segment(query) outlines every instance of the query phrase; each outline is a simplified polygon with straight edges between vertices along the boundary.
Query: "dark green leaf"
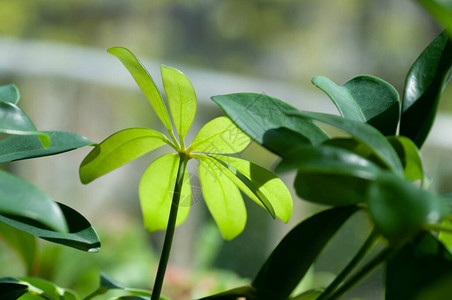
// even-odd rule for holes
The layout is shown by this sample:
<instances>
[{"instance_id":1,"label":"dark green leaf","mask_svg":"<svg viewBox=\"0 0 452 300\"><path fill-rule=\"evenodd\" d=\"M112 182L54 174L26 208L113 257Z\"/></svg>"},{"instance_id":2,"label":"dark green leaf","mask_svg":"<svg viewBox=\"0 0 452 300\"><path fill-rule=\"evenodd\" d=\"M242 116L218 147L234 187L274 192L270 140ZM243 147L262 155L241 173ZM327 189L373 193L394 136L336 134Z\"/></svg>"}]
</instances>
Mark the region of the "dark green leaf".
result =
<instances>
[{"instance_id":1,"label":"dark green leaf","mask_svg":"<svg viewBox=\"0 0 452 300\"><path fill-rule=\"evenodd\" d=\"M408 73L405 84L400 129L400 134L409 137L420 149L427 137L434 121L441 93L452 77L450 75L452 64L452 43L449 37L444 32L437 36L432 42L421 54L414 63Z\"/></svg>"},{"instance_id":2,"label":"dark green leaf","mask_svg":"<svg viewBox=\"0 0 452 300\"><path fill-rule=\"evenodd\" d=\"M103 271L101 274L100 283L100 287L102 287L108 290L109 289L123 289L124 287L122 284L118 283L111 278L106 274Z\"/></svg>"},{"instance_id":3,"label":"dark green leaf","mask_svg":"<svg viewBox=\"0 0 452 300\"><path fill-rule=\"evenodd\" d=\"M18 89L14 84L10 84L8 85L0 86L0 100L5 102L9 102L15 104L17 104L20 98L20 94Z\"/></svg>"},{"instance_id":4,"label":"dark green leaf","mask_svg":"<svg viewBox=\"0 0 452 300\"><path fill-rule=\"evenodd\" d=\"M289 297L292 292L308 270L326 244L341 226L358 208L352 206L350 207L339 207L327 210L317 214L302 222L289 232L279 244L261 268L254 280L252 284L257 290L257 299L263 300L272 299L285 299Z\"/></svg>"},{"instance_id":5,"label":"dark green leaf","mask_svg":"<svg viewBox=\"0 0 452 300\"><path fill-rule=\"evenodd\" d=\"M0 140L0 163L8 162L18 160L52 155L68 151L92 144L94 143L87 138L75 133L60 131L46 131L42 133L46 133L50 138L50 144L48 148L43 147L38 137L34 136L12 136L2 140Z\"/></svg>"},{"instance_id":6,"label":"dark green leaf","mask_svg":"<svg viewBox=\"0 0 452 300\"><path fill-rule=\"evenodd\" d=\"M18 280L11 278L0 278L0 299L13 300L20 298L23 295L27 293L29 289L27 285L21 283L20 284Z\"/></svg>"},{"instance_id":7,"label":"dark green leaf","mask_svg":"<svg viewBox=\"0 0 452 300\"><path fill-rule=\"evenodd\" d=\"M293 130L315 145L319 144L330 137L324 131L310 120L300 119L286 114L286 112L297 112L298 110L292 106L278 99L263 94L247 93L237 93L235 94L222 95L210 97L214 102L220 106L236 125L258 143L272 151L276 151L279 149L274 149L274 144L268 144L264 137L268 131L284 127ZM280 134L277 131L273 134ZM279 151L274 153L281 154Z\"/></svg>"},{"instance_id":8,"label":"dark green leaf","mask_svg":"<svg viewBox=\"0 0 452 300\"><path fill-rule=\"evenodd\" d=\"M421 157L420 156L419 150L415 144L409 139L405 137L401 136L396 136L392 137L387 138L396 151L403 165L404 169L405 178L412 181L419 180L423 180L424 174Z\"/></svg>"},{"instance_id":9,"label":"dark green leaf","mask_svg":"<svg viewBox=\"0 0 452 300\"><path fill-rule=\"evenodd\" d=\"M317 290L311 290L306 292L291 299L292 300L316 300L323 292L323 290L315 289Z\"/></svg>"},{"instance_id":10,"label":"dark green leaf","mask_svg":"<svg viewBox=\"0 0 452 300\"><path fill-rule=\"evenodd\" d=\"M257 298L256 297L256 290L254 287L250 286L245 286L236 288L217 294L199 299L200 300L235 300L240 297L244 297L248 300L259 299Z\"/></svg>"},{"instance_id":11,"label":"dark green leaf","mask_svg":"<svg viewBox=\"0 0 452 300\"><path fill-rule=\"evenodd\" d=\"M52 242L64 245L85 251L92 252L98 252L100 245L100 241L94 229L88 221L79 213L66 205L59 203L57 203L64 216L63 220L67 221L69 228L69 233L63 233L54 231L31 224L25 220L0 215L0 221L20 230L27 232L33 235Z\"/></svg>"},{"instance_id":12,"label":"dark green leaf","mask_svg":"<svg viewBox=\"0 0 452 300\"><path fill-rule=\"evenodd\" d=\"M443 279L447 276L452 274L452 257L448 250L429 233L421 233L408 243L393 256L388 262L386 268L386 300L422 300L436 300L449 299L450 293L444 298L420 298L420 292L436 282ZM449 277L448 287L450 287L451 282Z\"/></svg>"},{"instance_id":13,"label":"dark green leaf","mask_svg":"<svg viewBox=\"0 0 452 300\"><path fill-rule=\"evenodd\" d=\"M342 86L338 86L328 78L321 76L313 77L312 83L326 93L334 103L343 117L349 119L369 123L385 135L395 135L399 120L400 104L399 96L395 88L387 82L379 78L368 75L361 75L350 80Z\"/></svg>"},{"instance_id":14,"label":"dark green leaf","mask_svg":"<svg viewBox=\"0 0 452 300\"><path fill-rule=\"evenodd\" d=\"M36 222L62 232L67 232L68 228L62 212L57 204L51 199L46 194L30 183L22 179L0 170L0 214L17 218L21 218L30 222Z\"/></svg>"},{"instance_id":15,"label":"dark green leaf","mask_svg":"<svg viewBox=\"0 0 452 300\"><path fill-rule=\"evenodd\" d=\"M395 151L391 145L381 133L373 127L367 124L352 120L346 119L342 117L328 114L307 112L296 112L294 113L290 112L290 114L301 118L307 118L316 120L328 124L351 134L354 138L370 147L379 158L392 170L399 175L403 175L403 167Z\"/></svg>"}]
</instances>

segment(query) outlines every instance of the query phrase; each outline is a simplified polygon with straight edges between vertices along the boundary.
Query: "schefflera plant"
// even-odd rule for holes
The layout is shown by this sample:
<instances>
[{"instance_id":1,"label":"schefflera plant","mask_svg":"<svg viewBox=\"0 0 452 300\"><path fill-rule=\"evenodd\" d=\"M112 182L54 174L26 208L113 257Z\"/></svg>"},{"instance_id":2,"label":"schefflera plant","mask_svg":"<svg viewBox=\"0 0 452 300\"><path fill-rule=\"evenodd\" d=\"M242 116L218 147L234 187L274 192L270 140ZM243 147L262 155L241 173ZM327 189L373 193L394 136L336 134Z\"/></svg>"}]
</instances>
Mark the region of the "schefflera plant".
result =
<instances>
[{"instance_id":1,"label":"schefflera plant","mask_svg":"<svg viewBox=\"0 0 452 300\"><path fill-rule=\"evenodd\" d=\"M249 145L250 138L245 134L227 117L217 117L203 126L189 146L185 145L184 139L195 117L197 102L195 92L188 78L178 70L162 65L161 72L170 113L169 115L162 97L149 73L137 58L127 48L115 47L107 51L119 59L132 75L138 85L150 102L157 115L167 129L169 138L160 132L147 128L130 128L115 133L96 146L83 161L80 167L80 176L82 183L86 184L103 175L163 145L168 145L177 153L168 153L154 160L144 173L139 186L139 194L145 227L150 232L167 229L152 299L158 299L168 259L175 227L186 219L191 205L191 188L186 166L189 160L195 159L199 161L199 177L204 199L224 239L230 240L236 237L244 228L246 221L246 210L240 191L267 210L273 218L279 217L285 224L289 221L292 211L292 199L290 193L282 181L271 172L249 161L225 155L241 152ZM174 135L173 128L177 129L178 139Z\"/></svg>"}]
</instances>

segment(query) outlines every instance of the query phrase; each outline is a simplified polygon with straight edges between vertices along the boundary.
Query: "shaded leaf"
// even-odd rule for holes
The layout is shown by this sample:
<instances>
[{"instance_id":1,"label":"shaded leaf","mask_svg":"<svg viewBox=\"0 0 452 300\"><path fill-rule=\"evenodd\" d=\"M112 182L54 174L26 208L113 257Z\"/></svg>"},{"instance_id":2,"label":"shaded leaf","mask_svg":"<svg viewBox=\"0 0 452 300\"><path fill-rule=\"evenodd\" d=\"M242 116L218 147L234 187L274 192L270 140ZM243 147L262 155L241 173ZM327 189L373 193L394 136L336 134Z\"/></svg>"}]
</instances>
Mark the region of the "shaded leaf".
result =
<instances>
[{"instance_id":1,"label":"shaded leaf","mask_svg":"<svg viewBox=\"0 0 452 300\"><path fill-rule=\"evenodd\" d=\"M368 75L361 75L350 80L342 86L338 86L334 82L327 78L322 76L317 76L312 79L312 83L326 93L334 103L343 117L349 119L368 123L376 128L385 135L395 135L399 119L400 105L399 96L395 88L387 82L379 78Z\"/></svg>"},{"instance_id":2,"label":"shaded leaf","mask_svg":"<svg viewBox=\"0 0 452 300\"><path fill-rule=\"evenodd\" d=\"M29 289L27 285L18 282L12 281L7 281L8 278L0 278L0 297L3 299L14 300L19 298L23 295L27 293Z\"/></svg>"},{"instance_id":3,"label":"shaded leaf","mask_svg":"<svg viewBox=\"0 0 452 300\"><path fill-rule=\"evenodd\" d=\"M19 218L44 225L61 232L67 232L68 228L62 212L58 205L43 192L30 183L22 179L0 170L0 215Z\"/></svg>"},{"instance_id":4,"label":"shaded leaf","mask_svg":"<svg viewBox=\"0 0 452 300\"><path fill-rule=\"evenodd\" d=\"M161 68L163 83L173 121L181 139L186 135L194 119L196 111L197 102L195 93L191 84L187 77L183 73L176 69L162 65Z\"/></svg>"},{"instance_id":5,"label":"shaded leaf","mask_svg":"<svg viewBox=\"0 0 452 300\"><path fill-rule=\"evenodd\" d=\"M402 111L400 129L400 134L409 137L420 148L426 140L435 118L438 105L441 93L452 77L450 75L452 64L452 43L449 37L443 32L433 40L425 50L420 55L409 70L406 80L404 90L404 98L402 104Z\"/></svg>"},{"instance_id":6,"label":"shaded leaf","mask_svg":"<svg viewBox=\"0 0 452 300\"><path fill-rule=\"evenodd\" d=\"M146 170L141 179L139 186L139 194L145 227L147 231L151 232L166 229L168 222L173 196L176 179L180 158L177 154L170 153L160 157L153 162ZM176 225L181 224L187 218L191 204L191 189L189 176L186 170L182 188Z\"/></svg>"},{"instance_id":7,"label":"shaded leaf","mask_svg":"<svg viewBox=\"0 0 452 300\"><path fill-rule=\"evenodd\" d=\"M246 223L246 209L241 194L235 184L220 170L218 166L209 159L200 157L199 162L199 176L204 199L209 210L216 223L219 228L222 235L225 240L231 240L243 231Z\"/></svg>"},{"instance_id":8,"label":"shaded leaf","mask_svg":"<svg viewBox=\"0 0 452 300\"><path fill-rule=\"evenodd\" d=\"M424 172L420 155L419 150L415 144L408 138L401 136L396 136L392 137L387 138L396 151L403 165L405 178L412 181L424 179Z\"/></svg>"},{"instance_id":9,"label":"shaded leaf","mask_svg":"<svg viewBox=\"0 0 452 300\"><path fill-rule=\"evenodd\" d=\"M111 54L117 57L123 64L128 70L142 91L148 99L151 105L158 116L164 125L168 130L172 130L172 125L168 113L167 109L162 99L161 95L156 86L151 76L146 69L142 64L134 55L131 51L125 48L121 47L114 47L106 50Z\"/></svg>"},{"instance_id":10,"label":"shaded leaf","mask_svg":"<svg viewBox=\"0 0 452 300\"><path fill-rule=\"evenodd\" d=\"M301 119L289 115L285 112L297 112L298 110L292 106L276 98L262 94L248 93L238 93L234 94L222 95L210 97L214 102L222 108L235 124L255 141L270 150L280 155L284 153L278 149L274 149L274 144L268 144L264 137L268 131L280 128L285 128L293 130L310 142L315 145L319 144L329 138L327 134L311 120ZM275 131L275 135L281 134L281 132ZM281 138L285 138L284 134Z\"/></svg>"},{"instance_id":11,"label":"shaded leaf","mask_svg":"<svg viewBox=\"0 0 452 300\"><path fill-rule=\"evenodd\" d=\"M274 174L268 170L253 163L246 160L228 156L213 156L226 162L249 180L257 190L257 196L267 199L273 208L276 215L278 217L285 223L289 221L292 213L293 205L293 201L290 192L282 181ZM244 193L258 204L262 205L259 200L245 190L241 188Z\"/></svg>"},{"instance_id":12,"label":"shaded leaf","mask_svg":"<svg viewBox=\"0 0 452 300\"><path fill-rule=\"evenodd\" d=\"M245 134L227 117L219 117L210 121L202 127L196 136L191 145L187 150L187 152L198 152L213 153L228 154L240 152L246 148L250 142L250 138Z\"/></svg>"},{"instance_id":13,"label":"shaded leaf","mask_svg":"<svg viewBox=\"0 0 452 300\"><path fill-rule=\"evenodd\" d=\"M60 131L46 131L42 133L46 133L50 138L50 145L46 148L43 147L39 139L35 136L12 136L2 140L0 140L0 163L8 162L18 160L52 155L68 151L93 144L94 143L85 137L75 133Z\"/></svg>"},{"instance_id":14,"label":"shaded leaf","mask_svg":"<svg viewBox=\"0 0 452 300\"><path fill-rule=\"evenodd\" d=\"M367 124L356 121L343 118L339 116L321 113L305 112L298 112L296 113L290 113L297 117L313 119L330 125L349 133L350 134L359 141L370 147L381 160L397 174L403 174L403 167L395 151L391 145L381 133L373 127Z\"/></svg>"},{"instance_id":15,"label":"shaded leaf","mask_svg":"<svg viewBox=\"0 0 452 300\"><path fill-rule=\"evenodd\" d=\"M242 286L244 287L240 287L236 288L220 293L199 299L200 300L235 300L240 297L246 297L247 300L251 300L256 299L256 291L254 287L250 286Z\"/></svg>"},{"instance_id":16,"label":"shaded leaf","mask_svg":"<svg viewBox=\"0 0 452 300\"><path fill-rule=\"evenodd\" d=\"M292 300L316 300L323 292L323 290L315 289L317 290L311 290L306 292L291 299Z\"/></svg>"},{"instance_id":17,"label":"shaded leaf","mask_svg":"<svg viewBox=\"0 0 452 300\"><path fill-rule=\"evenodd\" d=\"M5 102L9 102L15 104L19 103L20 95L18 88L13 84L10 84L6 85L0 86L0 100Z\"/></svg>"},{"instance_id":18,"label":"shaded leaf","mask_svg":"<svg viewBox=\"0 0 452 300\"><path fill-rule=\"evenodd\" d=\"M69 207L61 203L56 203L64 216L61 218L67 222L69 229L69 233L64 233L50 230L29 222L27 220L10 217L11 216L0 215L0 221L8 225L31 234L35 236L55 243L64 245L81 250L91 252L98 252L100 245L100 241L94 229L88 221L81 214Z\"/></svg>"},{"instance_id":19,"label":"shaded leaf","mask_svg":"<svg viewBox=\"0 0 452 300\"><path fill-rule=\"evenodd\" d=\"M436 299L447 299L450 295L445 298L417 298L422 290L447 276L452 274L452 257L445 247L440 243L429 233L421 233L408 243L393 256L388 262L386 268L386 278L385 282L386 286L385 299L389 300Z\"/></svg>"},{"instance_id":20,"label":"shaded leaf","mask_svg":"<svg viewBox=\"0 0 452 300\"><path fill-rule=\"evenodd\" d=\"M252 284L257 290L257 299L264 300L269 299L287 299L311 266L327 243L348 218L358 209L352 205L351 207L338 207L321 212L313 216L302 222L289 232L278 245L264 264L255 278Z\"/></svg>"},{"instance_id":21,"label":"shaded leaf","mask_svg":"<svg viewBox=\"0 0 452 300\"><path fill-rule=\"evenodd\" d=\"M96 146L85 158L80 165L80 178L82 183L86 184L103 175L141 156L151 151L168 143L168 139L161 133L151 129L143 128L130 128L115 133Z\"/></svg>"}]
</instances>

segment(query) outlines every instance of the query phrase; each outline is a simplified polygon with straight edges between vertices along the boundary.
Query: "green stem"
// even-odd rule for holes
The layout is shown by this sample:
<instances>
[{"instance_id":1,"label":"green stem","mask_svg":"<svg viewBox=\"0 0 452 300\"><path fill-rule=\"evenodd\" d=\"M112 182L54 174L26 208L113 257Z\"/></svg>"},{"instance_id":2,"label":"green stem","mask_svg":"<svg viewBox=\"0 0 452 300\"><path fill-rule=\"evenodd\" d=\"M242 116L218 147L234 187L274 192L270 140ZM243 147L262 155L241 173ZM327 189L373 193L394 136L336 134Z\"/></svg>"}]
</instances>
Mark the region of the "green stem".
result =
<instances>
[{"instance_id":1,"label":"green stem","mask_svg":"<svg viewBox=\"0 0 452 300\"><path fill-rule=\"evenodd\" d=\"M155 281L152 293L151 300L159 300L162 288L164 278L168 262L173 239L175 228L181 193L182 186L188 158L184 153L180 153L180 161L177 174L170 213L167 227L162 251Z\"/></svg>"},{"instance_id":2,"label":"green stem","mask_svg":"<svg viewBox=\"0 0 452 300\"><path fill-rule=\"evenodd\" d=\"M384 261L393 253L393 249L387 248L381 251L381 252L365 265L332 294L325 299L329 300L333 300L338 299L367 275L376 267Z\"/></svg>"},{"instance_id":3,"label":"green stem","mask_svg":"<svg viewBox=\"0 0 452 300\"><path fill-rule=\"evenodd\" d=\"M356 267L368 253L380 236L374 228L364 243L352 259L344 269L340 273L335 279L325 290L316 300L323 300L327 299L331 294L345 279Z\"/></svg>"},{"instance_id":4,"label":"green stem","mask_svg":"<svg viewBox=\"0 0 452 300\"><path fill-rule=\"evenodd\" d=\"M174 135L173 131L168 129L168 133L169 133L171 139L176 147L179 148L178 150L175 151L179 151L180 148L180 146L175 136Z\"/></svg>"}]
</instances>

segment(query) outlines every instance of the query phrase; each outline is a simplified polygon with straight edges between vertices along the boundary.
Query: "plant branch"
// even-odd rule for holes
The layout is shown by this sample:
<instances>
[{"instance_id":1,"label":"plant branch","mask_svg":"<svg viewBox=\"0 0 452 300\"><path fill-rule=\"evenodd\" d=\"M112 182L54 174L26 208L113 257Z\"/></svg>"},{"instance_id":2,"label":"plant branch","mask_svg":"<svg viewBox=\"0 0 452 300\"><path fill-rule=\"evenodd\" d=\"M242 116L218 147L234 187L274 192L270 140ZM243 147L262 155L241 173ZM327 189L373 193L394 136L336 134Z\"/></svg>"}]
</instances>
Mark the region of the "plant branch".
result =
<instances>
[{"instance_id":1,"label":"plant branch","mask_svg":"<svg viewBox=\"0 0 452 300\"><path fill-rule=\"evenodd\" d=\"M180 153L180 161L178 169L172 202L168 223L167 227L162 251L155 281L152 293L151 300L159 300L162 288L164 278L168 262L172 244L175 228L180 199L184 176L188 159L190 159L184 153Z\"/></svg>"},{"instance_id":2,"label":"plant branch","mask_svg":"<svg viewBox=\"0 0 452 300\"><path fill-rule=\"evenodd\" d=\"M343 269L335 279L324 291L316 300L323 300L327 299L331 294L345 279L356 267L368 253L380 236L374 228L369 236L355 255L345 268Z\"/></svg>"}]
</instances>

